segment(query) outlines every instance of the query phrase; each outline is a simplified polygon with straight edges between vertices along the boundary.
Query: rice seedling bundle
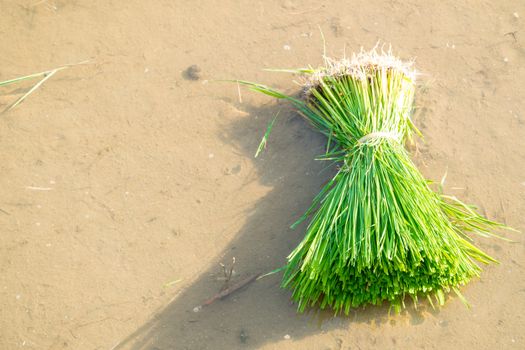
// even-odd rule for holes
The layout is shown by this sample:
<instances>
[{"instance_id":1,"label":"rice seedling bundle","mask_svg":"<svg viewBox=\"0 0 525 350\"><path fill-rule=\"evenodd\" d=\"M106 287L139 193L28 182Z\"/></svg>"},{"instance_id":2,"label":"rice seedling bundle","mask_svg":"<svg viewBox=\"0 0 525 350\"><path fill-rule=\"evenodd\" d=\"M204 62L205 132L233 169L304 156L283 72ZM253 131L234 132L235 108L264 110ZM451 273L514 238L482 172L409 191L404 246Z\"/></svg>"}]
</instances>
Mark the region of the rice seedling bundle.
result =
<instances>
[{"instance_id":1,"label":"rice seedling bundle","mask_svg":"<svg viewBox=\"0 0 525 350\"><path fill-rule=\"evenodd\" d=\"M314 199L312 205L294 226L309 218L309 223L303 240L288 257L282 285L293 290L293 297L301 311L308 307L332 308L336 312L349 313L350 309L368 304L379 305L387 300L398 312L404 305L405 296L411 296L417 307L418 297L426 297L433 306L433 299L441 306L444 302L446 293L453 291L463 300L459 288L482 271L476 262L489 263L495 260L474 246L466 233L470 231L487 236L493 228L503 226L486 219L455 198L434 192L411 160L404 144L415 133L419 133L411 121L416 77L412 62L403 62L389 53L373 51L355 54L351 59L333 60L325 57L325 66L317 69L302 69L294 71L305 76L303 95L299 98L287 95L264 85L243 81L239 82L259 92L290 101L301 114L318 130L328 137L327 150L321 158L338 163L338 171Z\"/></svg>"}]
</instances>

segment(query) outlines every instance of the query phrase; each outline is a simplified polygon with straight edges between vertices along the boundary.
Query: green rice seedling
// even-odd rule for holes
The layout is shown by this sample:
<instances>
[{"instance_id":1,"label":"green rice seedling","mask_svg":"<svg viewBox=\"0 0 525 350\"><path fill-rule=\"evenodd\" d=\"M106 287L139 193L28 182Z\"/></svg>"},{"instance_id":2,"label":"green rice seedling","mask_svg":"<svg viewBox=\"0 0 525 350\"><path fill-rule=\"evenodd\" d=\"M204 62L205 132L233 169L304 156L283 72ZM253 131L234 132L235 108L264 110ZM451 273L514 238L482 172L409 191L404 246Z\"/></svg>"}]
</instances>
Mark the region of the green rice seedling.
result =
<instances>
[{"instance_id":1,"label":"green rice seedling","mask_svg":"<svg viewBox=\"0 0 525 350\"><path fill-rule=\"evenodd\" d=\"M404 305L405 297L410 296L417 307L419 297L425 297L433 304L443 305L447 293L453 291L463 300L459 288L482 272L477 262L488 263L496 261L472 244L468 231L490 237L493 229L505 226L484 218L456 198L434 192L411 160L403 144L418 132L411 120L416 77L412 62L403 62L389 53L373 51L355 54L351 59L333 60L325 57L325 66L317 69L302 69L295 71L305 77L302 97L293 97L261 84L239 81L253 90L278 98L288 100L313 126L327 137L327 151L321 158L338 163L338 172L314 199L312 205L294 225L309 219L304 239L289 255L283 278L282 287L290 288L301 312L309 307L332 308L335 313L343 312L348 314L351 309L367 304L379 305L386 301L398 312Z\"/></svg>"},{"instance_id":2,"label":"green rice seedling","mask_svg":"<svg viewBox=\"0 0 525 350\"><path fill-rule=\"evenodd\" d=\"M275 116L268 124L267 129L265 133L262 138L254 157L257 158L260 153L266 148L268 139L271 132L274 124L278 116L279 112L275 115Z\"/></svg>"}]
</instances>

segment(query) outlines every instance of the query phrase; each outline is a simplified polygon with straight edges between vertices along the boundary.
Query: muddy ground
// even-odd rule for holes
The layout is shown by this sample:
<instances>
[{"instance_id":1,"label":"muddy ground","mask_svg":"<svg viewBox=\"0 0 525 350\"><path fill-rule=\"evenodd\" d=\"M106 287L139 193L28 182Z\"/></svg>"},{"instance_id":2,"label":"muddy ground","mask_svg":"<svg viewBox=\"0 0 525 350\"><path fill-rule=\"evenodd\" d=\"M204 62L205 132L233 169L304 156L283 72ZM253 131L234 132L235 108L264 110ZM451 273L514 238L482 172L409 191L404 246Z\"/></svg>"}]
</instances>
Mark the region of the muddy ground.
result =
<instances>
[{"instance_id":1,"label":"muddy ground","mask_svg":"<svg viewBox=\"0 0 525 350\"><path fill-rule=\"evenodd\" d=\"M294 230L287 228L307 207L334 169L321 172L325 165L313 159L322 152L325 141L289 108L267 97L212 80L237 78L266 83L292 93L299 90L292 76L262 69L322 64L323 31L329 55L338 57L382 42L391 43L395 53L405 59L415 58L420 75L415 120L425 136L412 156L427 178L439 181L446 172L445 192L477 205L488 217L525 230L525 88L525 2L517 1L214 1L0 0L0 80L89 60L56 74L16 109L0 115L0 349L521 349L525 348L525 242L521 234L508 233L514 243L476 237L475 242L502 263L486 267L481 277L462 289L472 309L453 296L439 312L426 307L389 316L387 307L368 308L336 319L325 313L297 314L288 291L279 288L279 275L269 276L195 314L192 309L217 292L224 283L220 263L228 265L236 258L232 282L279 267L304 234L304 225ZM282 108L265 152L255 160L253 156L268 121ZM31 86L27 83L1 88L0 103L5 107Z\"/></svg>"}]
</instances>

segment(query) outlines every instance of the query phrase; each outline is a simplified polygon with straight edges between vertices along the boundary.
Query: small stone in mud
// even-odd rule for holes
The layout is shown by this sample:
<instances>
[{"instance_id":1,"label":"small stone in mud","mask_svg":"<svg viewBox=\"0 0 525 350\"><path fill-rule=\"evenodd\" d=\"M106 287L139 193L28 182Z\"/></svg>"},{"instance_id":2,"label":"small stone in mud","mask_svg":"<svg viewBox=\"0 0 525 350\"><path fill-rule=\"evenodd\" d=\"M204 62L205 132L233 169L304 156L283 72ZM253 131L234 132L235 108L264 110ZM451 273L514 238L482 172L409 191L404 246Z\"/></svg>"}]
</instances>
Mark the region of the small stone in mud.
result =
<instances>
[{"instance_id":1,"label":"small stone in mud","mask_svg":"<svg viewBox=\"0 0 525 350\"><path fill-rule=\"evenodd\" d=\"M241 343L245 344L247 342L248 336L245 330L243 329L240 331L239 338L241 342Z\"/></svg>"},{"instance_id":2,"label":"small stone in mud","mask_svg":"<svg viewBox=\"0 0 525 350\"><path fill-rule=\"evenodd\" d=\"M201 77L201 69L197 64L196 66L195 64L190 66L184 71L183 75L185 79L190 80L199 80Z\"/></svg>"}]
</instances>

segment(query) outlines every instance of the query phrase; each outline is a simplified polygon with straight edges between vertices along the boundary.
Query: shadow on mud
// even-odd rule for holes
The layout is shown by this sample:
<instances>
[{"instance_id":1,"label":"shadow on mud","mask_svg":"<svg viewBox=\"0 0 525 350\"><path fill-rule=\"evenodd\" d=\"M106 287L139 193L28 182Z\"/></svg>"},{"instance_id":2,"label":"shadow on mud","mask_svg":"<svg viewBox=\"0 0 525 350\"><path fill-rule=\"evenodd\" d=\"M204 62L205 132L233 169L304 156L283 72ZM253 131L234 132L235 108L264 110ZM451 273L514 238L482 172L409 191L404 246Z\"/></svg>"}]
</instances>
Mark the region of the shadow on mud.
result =
<instances>
[{"instance_id":1,"label":"shadow on mud","mask_svg":"<svg viewBox=\"0 0 525 350\"><path fill-rule=\"evenodd\" d=\"M325 138L310 128L305 120L286 106L273 103L261 108L238 106L248 112L248 116L229 125L220 136L223 141L231 145L247 157L252 158L268 122L281 109L279 117L273 128L266 150L254 161L258 171L257 178L264 185L273 187L272 191L246 212L247 222L227 248L218 256L215 264L171 303L140 328L121 342L115 349L147 349L156 350L179 349L251 349L281 341L287 334L293 339L299 339L320 332L336 329L346 330L354 322L379 324L392 321L388 315L388 307L371 307L354 311L348 316L334 317L331 311L313 311L303 314L297 314L295 305L290 302L290 292L280 288L281 273L263 278L195 313L193 309L218 291L222 284L210 276L219 272L218 262L230 262L235 256L237 276L232 279L232 284L256 273L265 273L283 265L288 254L300 241L304 235L305 223L294 230L288 228L309 206L313 198L336 171L335 167L326 169L327 163L313 160L316 156L322 153L325 145ZM409 307L406 311L412 324L422 323L422 313ZM341 349L341 341L335 337L326 344L326 348Z\"/></svg>"}]
</instances>

